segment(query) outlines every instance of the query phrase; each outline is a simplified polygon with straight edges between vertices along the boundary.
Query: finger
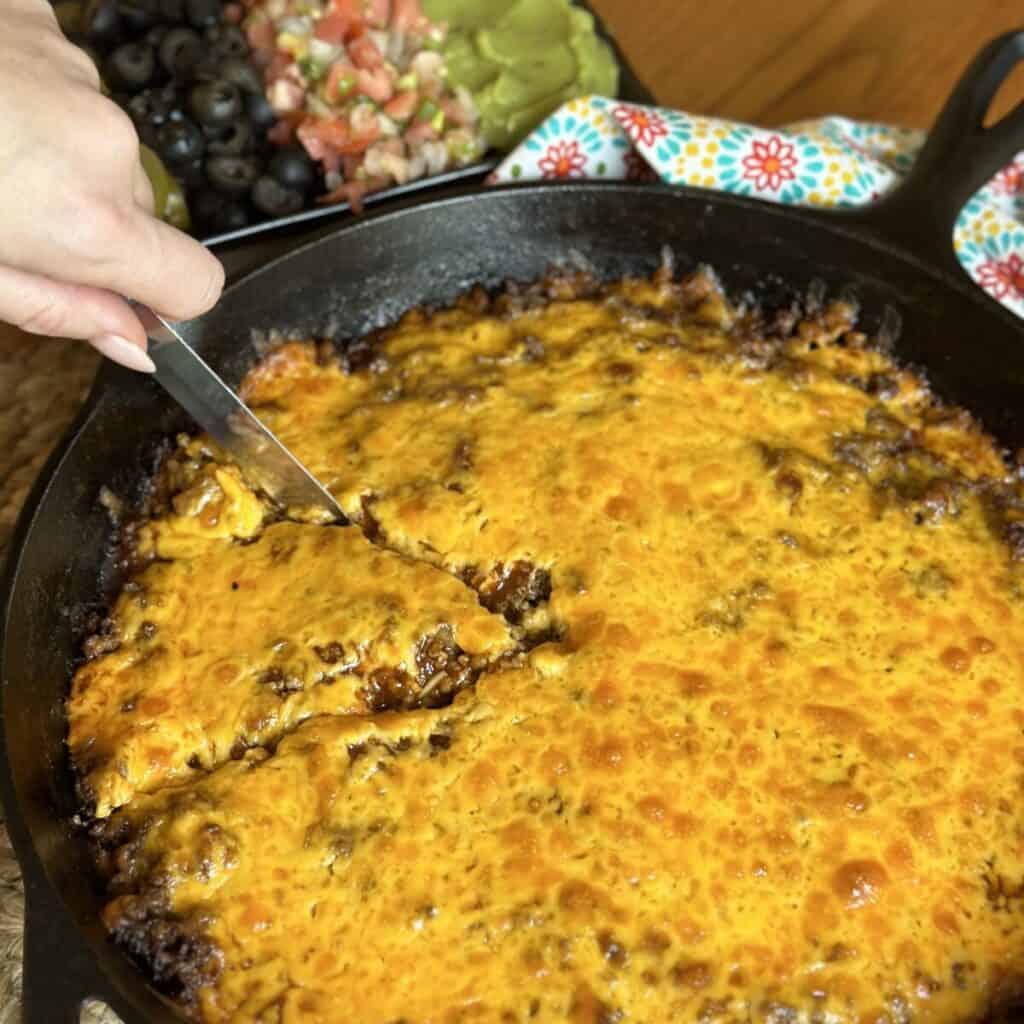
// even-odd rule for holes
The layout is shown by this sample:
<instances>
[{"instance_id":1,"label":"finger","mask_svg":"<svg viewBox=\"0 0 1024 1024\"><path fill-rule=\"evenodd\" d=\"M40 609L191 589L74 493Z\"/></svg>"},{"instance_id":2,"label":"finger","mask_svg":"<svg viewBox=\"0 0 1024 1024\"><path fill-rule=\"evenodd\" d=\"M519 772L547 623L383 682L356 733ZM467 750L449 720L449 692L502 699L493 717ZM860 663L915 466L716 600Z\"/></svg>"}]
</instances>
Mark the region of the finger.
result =
<instances>
[{"instance_id":1,"label":"finger","mask_svg":"<svg viewBox=\"0 0 1024 1024\"><path fill-rule=\"evenodd\" d=\"M213 254L193 238L153 217L135 211L129 215L127 228L119 242L113 240L106 249L108 256L105 279L95 283L143 303L174 320L191 319L209 310L220 296L224 282L224 269Z\"/></svg>"},{"instance_id":2,"label":"finger","mask_svg":"<svg viewBox=\"0 0 1024 1024\"><path fill-rule=\"evenodd\" d=\"M133 198L135 205L141 209L145 214L152 216L155 211L154 193L150 180L141 163L137 162L134 168L133 181Z\"/></svg>"},{"instance_id":3,"label":"finger","mask_svg":"<svg viewBox=\"0 0 1024 1024\"><path fill-rule=\"evenodd\" d=\"M191 319L210 309L219 297L224 281L224 271L219 261L196 240L143 212L126 196L119 203L59 201L43 220L26 218L9 230L0 231L0 265L34 274L68 280L136 300L175 320ZM132 164L125 167L127 186L131 188Z\"/></svg>"},{"instance_id":4,"label":"finger","mask_svg":"<svg viewBox=\"0 0 1024 1024\"><path fill-rule=\"evenodd\" d=\"M36 44L43 51L43 55L48 58L65 73L89 86L92 90L98 90L100 85L100 73L94 61L85 50L69 41L61 29L53 6L48 3L43 4L35 2L31 4L32 16L38 19L38 31L36 35Z\"/></svg>"},{"instance_id":5,"label":"finger","mask_svg":"<svg viewBox=\"0 0 1024 1024\"><path fill-rule=\"evenodd\" d=\"M89 344L102 355L119 364L129 369L146 373L154 373L156 368L147 352L123 338L116 335L103 335L89 340Z\"/></svg>"},{"instance_id":6,"label":"finger","mask_svg":"<svg viewBox=\"0 0 1024 1024\"><path fill-rule=\"evenodd\" d=\"M84 50L73 44L67 43L67 50L62 53L65 57L66 70L78 80L93 90L99 90L101 78L99 70L95 62Z\"/></svg>"},{"instance_id":7,"label":"finger","mask_svg":"<svg viewBox=\"0 0 1024 1024\"><path fill-rule=\"evenodd\" d=\"M86 286L70 284L0 265L0 319L32 334L90 341L103 354L132 369L151 372L155 368L146 352L146 335L141 323L126 302L110 292Z\"/></svg>"}]
</instances>

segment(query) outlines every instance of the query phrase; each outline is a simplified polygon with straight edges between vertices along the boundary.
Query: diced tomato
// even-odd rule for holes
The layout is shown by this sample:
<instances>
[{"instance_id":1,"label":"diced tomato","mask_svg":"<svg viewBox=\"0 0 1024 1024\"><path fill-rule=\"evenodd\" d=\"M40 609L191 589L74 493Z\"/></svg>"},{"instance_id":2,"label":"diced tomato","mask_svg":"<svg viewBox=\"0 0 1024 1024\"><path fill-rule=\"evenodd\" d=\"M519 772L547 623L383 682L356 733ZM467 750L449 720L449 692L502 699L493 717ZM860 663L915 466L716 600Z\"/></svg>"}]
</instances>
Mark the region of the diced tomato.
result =
<instances>
[{"instance_id":1,"label":"diced tomato","mask_svg":"<svg viewBox=\"0 0 1024 1024\"><path fill-rule=\"evenodd\" d=\"M355 0L334 0L329 4L327 13L318 18L314 31L315 36L334 45L341 44L362 34L365 30L365 22L363 18L360 4Z\"/></svg>"},{"instance_id":2,"label":"diced tomato","mask_svg":"<svg viewBox=\"0 0 1024 1024\"><path fill-rule=\"evenodd\" d=\"M349 56L357 68L371 70L383 66L384 58L377 46L369 36L364 34L352 39L348 46Z\"/></svg>"},{"instance_id":3,"label":"diced tomato","mask_svg":"<svg viewBox=\"0 0 1024 1024\"><path fill-rule=\"evenodd\" d=\"M399 30L406 32L420 28L426 20L420 5L420 0L394 0L394 8L392 18L392 27Z\"/></svg>"},{"instance_id":4,"label":"diced tomato","mask_svg":"<svg viewBox=\"0 0 1024 1024\"><path fill-rule=\"evenodd\" d=\"M363 208L363 199L367 194L385 188L388 183L387 179L381 178L371 178L360 181L346 181L336 189L318 198L317 202L323 204L348 203L354 213L360 213Z\"/></svg>"},{"instance_id":5,"label":"diced tomato","mask_svg":"<svg viewBox=\"0 0 1024 1024\"><path fill-rule=\"evenodd\" d=\"M438 133L429 121L421 120L415 120L405 132L403 138L410 144L418 142L433 141L438 138Z\"/></svg>"},{"instance_id":6,"label":"diced tomato","mask_svg":"<svg viewBox=\"0 0 1024 1024\"><path fill-rule=\"evenodd\" d=\"M357 79L357 74L355 69L349 65L341 62L335 62L331 67L328 73L325 97L328 103L336 103L348 97L356 89Z\"/></svg>"},{"instance_id":7,"label":"diced tomato","mask_svg":"<svg viewBox=\"0 0 1024 1024\"><path fill-rule=\"evenodd\" d=\"M345 146L339 147L339 151L342 155L361 154L380 137L379 132L369 135L353 136Z\"/></svg>"},{"instance_id":8,"label":"diced tomato","mask_svg":"<svg viewBox=\"0 0 1024 1024\"><path fill-rule=\"evenodd\" d=\"M361 20L363 3L359 0L331 0L330 7L333 12L345 16L351 21Z\"/></svg>"},{"instance_id":9,"label":"diced tomato","mask_svg":"<svg viewBox=\"0 0 1024 1024\"><path fill-rule=\"evenodd\" d=\"M297 122L293 115L289 115L278 120L267 132L267 138L273 145L288 145L294 140L297 126ZM311 158L318 159L311 153L310 153Z\"/></svg>"},{"instance_id":10,"label":"diced tomato","mask_svg":"<svg viewBox=\"0 0 1024 1024\"><path fill-rule=\"evenodd\" d=\"M343 155L361 153L380 136L379 124L375 117L360 124L358 132L353 131L348 122L341 118L328 119L318 118L308 118L302 122L297 131L298 138L313 159L321 159L313 150L320 150L320 145L330 148Z\"/></svg>"},{"instance_id":11,"label":"diced tomato","mask_svg":"<svg viewBox=\"0 0 1024 1024\"><path fill-rule=\"evenodd\" d=\"M251 48L258 50L267 50L275 48L276 36L274 25L269 21L255 20L246 27L246 36Z\"/></svg>"},{"instance_id":12,"label":"diced tomato","mask_svg":"<svg viewBox=\"0 0 1024 1024\"><path fill-rule=\"evenodd\" d=\"M281 78L288 77L291 69L296 65L292 55L284 51L275 51L264 73L264 77L267 82L271 83Z\"/></svg>"},{"instance_id":13,"label":"diced tomato","mask_svg":"<svg viewBox=\"0 0 1024 1024\"><path fill-rule=\"evenodd\" d=\"M337 149L349 141L350 133L347 123L340 119L325 119L307 118L299 126L297 130L297 137L309 154L315 160L320 159L324 150L328 145Z\"/></svg>"},{"instance_id":14,"label":"diced tomato","mask_svg":"<svg viewBox=\"0 0 1024 1024\"><path fill-rule=\"evenodd\" d=\"M344 43L352 27L352 19L345 15L334 11L317 20L314 30L314 36L318 39L336 46Z\"/></svg>"},{"instance_id":15,"label":"diced tomato","mask_svg":"<svg viewBox=\"0 0 1024 1024\"><path fill-rule=\"evenodd\" d=\"M301 125L296 132L296 136L303 147L311 159L318 162L323 160L328 150L326 145L320 140L314 137L304 137Z\"/></svg>"},{"instance_id":16,"label":"diced tomato","mask_svg":"<svg viewBox=\"0 0 1024 1024\"><path fill-rule=\"evenodd\" d=\"M331 205L343 203L348 204L356 214L362 211L362 200L368 190L365 182L352 181L343 183L335 189L317 198L317 203L323 205Z\"/></svg>"},{"instance_id":17,"label":"diced tomato","mask_svg":"<svg viewBox=\"0 0 1024 1024\"><path fill-rule=\"evenodd\" d=\"M386 66L382 66L373 70L360 69L357 73L358 92L379 104L384 104L392 98L394 91L394 73Z\"/></svg>"},{"instance_id":18,"label":"diced tomato","mask_svg":"<svg viewBox=\"0 0 1024 1024\"><path fill-rule=\"evenodd\" d=\"M419 104L419 94L414 90L406 90L396 94L393 98L384 105L383 110L386 115L396 121L404 121L411 117Z\"/></svg>"},{"instance_id":19,"label":"diced tomato","mask_svg":"<svg viewBox=\"0 0 1024 1024\"><path fill-rule=\"evenodd\" d=\"M390 14L391 0L365 0L365 6L366 18L369 24L377 28L387 28L389 22Z\"/></svg>"},{"instance_id":20,"label":"diced tomato","mask_svg":"<svg viewBox=\"0 0 1024 1024\"><path fill-rule=\"evenodd\" d=\"M461 127L471 126L474 122L471 114L457 98L447 97L440 100L440 107L445 116L446 122Z\"/></svg>"}]
</instances>

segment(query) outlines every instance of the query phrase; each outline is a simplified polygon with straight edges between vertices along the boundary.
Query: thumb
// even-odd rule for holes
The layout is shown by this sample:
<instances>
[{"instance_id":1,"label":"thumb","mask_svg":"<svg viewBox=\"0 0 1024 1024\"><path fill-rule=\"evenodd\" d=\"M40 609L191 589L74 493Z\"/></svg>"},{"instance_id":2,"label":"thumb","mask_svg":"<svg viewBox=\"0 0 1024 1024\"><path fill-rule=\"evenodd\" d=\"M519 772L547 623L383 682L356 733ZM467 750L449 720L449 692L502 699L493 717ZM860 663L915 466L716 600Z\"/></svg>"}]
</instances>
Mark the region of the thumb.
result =
<instances>
[{"instance_id":1,"label":"thumb","mask_svg":"<svg viewBox=\"0 0 1024 1024\"><path fill-rule=\"evenodd\" d=\"M105 356L131 369L151 373L155 368L146 351L146 334L138 318L125 301L111 292L89 286L70 284L40 275L0 265L0 320L7 322L30 334L86 340Z\"/></svg>"}]
</instances>

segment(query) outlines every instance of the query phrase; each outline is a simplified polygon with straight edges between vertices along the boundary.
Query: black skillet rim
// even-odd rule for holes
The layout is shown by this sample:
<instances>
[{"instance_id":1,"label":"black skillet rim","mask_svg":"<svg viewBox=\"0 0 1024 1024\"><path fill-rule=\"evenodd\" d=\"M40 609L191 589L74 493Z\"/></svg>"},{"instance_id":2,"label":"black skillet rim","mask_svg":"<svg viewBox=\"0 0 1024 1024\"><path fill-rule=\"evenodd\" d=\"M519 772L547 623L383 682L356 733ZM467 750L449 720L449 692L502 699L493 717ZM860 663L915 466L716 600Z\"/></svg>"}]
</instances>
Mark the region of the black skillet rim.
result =
<instances>
[{"instance_id":1,"label":"black skillet rim","mask_svg":"<svg viewBox=\"0 0 1024 1024\"><path fill-rule=\"evenodd\" d=\"M958 276L909 250L905 245L887 240L843 213L781 206L756 199L694 188L612 182L546 183L451 190L427 203L413 199L345 223L336 232L357 231L377 221L401 215L408 209L428 206L438 208L502 193L563 192L568 203L575 194L611 190L627 196L643 196L652 190L682 197L704 207L707 214L713 217L716 207L729 206L804 224L811 230L822 230L849 237L872 248L893 254L917 273L927 275L960 292L978 308L979 315L996 316L1024 336L1024 323L986 294L962 273ZM22 867L29 909L25 920L37 929L52 928L60 949L86 952L90 961L95 953L95 942L72 918L37 855L35 842L21 817L12 769L7 757L5 733L0 728L0 790L13 846ZM99 411L106 392L130 380L121 369L107 365L102 369L79 415L51 455L29 493L12 536L0 586L1 601L0 666L3 662L11 603L25 544L47 493L70 448L89 419ZM98 965L91 971L96 983L91 987L119 1013L128 1013L127 1019L138 1019L135 1003ZM278 267L291 256L289 252L235 282L231 288ZM313 240L293 251L300 252L317 245L322 239ZM152 988L153 998L165 1002ZM0 692L0 714L4 695Z\"/></svg>"}]
</instances>

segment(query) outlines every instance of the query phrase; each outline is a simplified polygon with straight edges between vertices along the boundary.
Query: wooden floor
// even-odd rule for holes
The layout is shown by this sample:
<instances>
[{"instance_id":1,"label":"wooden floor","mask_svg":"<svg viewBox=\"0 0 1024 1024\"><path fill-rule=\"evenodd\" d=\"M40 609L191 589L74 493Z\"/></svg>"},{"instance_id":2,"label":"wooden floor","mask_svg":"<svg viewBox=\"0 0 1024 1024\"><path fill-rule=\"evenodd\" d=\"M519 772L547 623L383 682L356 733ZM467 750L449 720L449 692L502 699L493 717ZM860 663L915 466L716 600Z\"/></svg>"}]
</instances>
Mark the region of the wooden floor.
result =
<instances>
[{"instance_id":1,"label":"wooden floor","mask_svg":"<svg viewBox=\"0 0 1024 1024\"><path fill-rule=\"evenodd\" d=\"M771 125L832 113L923 128L928 127L964 66L988 39L1013 28L1024 28L1024 4L1019 0L591 0L619 41L632 64L661 103L689 111ZM1024 97L1024 70L1020 69L1000 96L997 111Z\"/></svg>"}]
</instances>

